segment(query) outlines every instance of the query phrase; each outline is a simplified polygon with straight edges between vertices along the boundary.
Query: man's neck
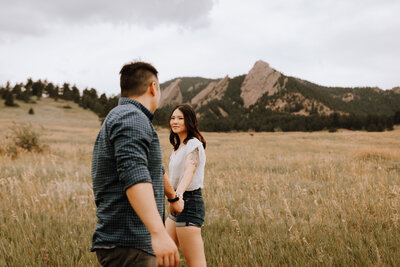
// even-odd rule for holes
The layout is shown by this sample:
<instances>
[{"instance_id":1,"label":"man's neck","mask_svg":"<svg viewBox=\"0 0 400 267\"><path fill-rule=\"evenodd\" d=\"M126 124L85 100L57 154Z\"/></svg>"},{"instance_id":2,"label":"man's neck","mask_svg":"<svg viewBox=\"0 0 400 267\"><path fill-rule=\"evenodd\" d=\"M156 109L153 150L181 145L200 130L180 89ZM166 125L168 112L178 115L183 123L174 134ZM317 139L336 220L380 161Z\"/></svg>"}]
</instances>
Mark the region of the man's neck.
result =
<instances>
[{"instance_id":1,"label":"man's neck","mask_svg":"<svg viewBox=\"0 0 400 267\"><path fill-rule=\"evenodd\" d=\"M153 110L151 102L149 98L144 95L140 96L137 96L139 97L133 96L128 96L127 98L133 99L141 104L146 108L153 113L155 112L155 109Z\"/></svg>"}]
</instances>

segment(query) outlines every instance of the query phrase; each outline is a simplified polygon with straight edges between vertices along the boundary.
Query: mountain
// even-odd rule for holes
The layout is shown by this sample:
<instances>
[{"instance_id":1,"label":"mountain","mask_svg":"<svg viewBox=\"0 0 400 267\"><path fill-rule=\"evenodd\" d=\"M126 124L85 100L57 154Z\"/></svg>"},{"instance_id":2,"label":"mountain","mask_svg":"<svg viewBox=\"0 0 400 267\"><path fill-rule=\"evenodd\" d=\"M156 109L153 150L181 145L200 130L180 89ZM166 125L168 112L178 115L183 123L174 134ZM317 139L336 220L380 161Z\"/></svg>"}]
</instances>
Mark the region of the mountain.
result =
<instances>
[{"instance_id":1,"label":"mountain","mask_svg":"<svg viewBox=\"0 0 400 267\"><path fill-rule=\"evenodd\" d=\"M264 95L271 96L279 92L281 88L279 83L277 83L282 74L275 70L271 68L268 63L261 61L257 61L254 66L249 72L246 76L241 87L241 96L244 102L244 107L248 108L249 107L254 104Z\"/></svg>"},{"instance_id":2,"label":"mountain","mask_svg":"<svg viewBox=\"0 0 400 267\"><path fill-rule=\"evenodd\" d=\"M172 109L176 104L187 103L193 106L199 118L200 129L206 131L315 131L325 129L334 131L338 128L357 130L380 131L393 129L393 124L400 124L400 87L396 87L391 90L384 90L374 87L347 88L341 87L325 87L298 78L287 76L269 66L267 62L257 61L248 73L231 78L227 76L220 79L210 79L199 77L180 77L161 84L162 93L159 107L155 113L153 122L157 125L166 126ZM103 92L100 96L94 88L81 90L65 82L61 87L46 80L33 81L29 77L25 83L17 83L12 87L8 81L5 87L0 86L0 96L5 106L13 109L18 108L19 104L14 103L14 99L31 105L44 98L49 98L56 102L62 100L72 101L83 108L91 110L99 116L100 121L104 120L109 111L118 104L119 96L107 97Z\"/></svg>"},{"instance_id":3,"label":"mountain","mask_svg":"<svg viewBox=\"0 0 400 267\"><path fill-rule=\"evenodd\" d=\"M181 79L176 79L165 88L162 93L160 101L159 107L162 107L170 105L175 105L183 102L183 97L180 89Z\"/></svg>"},{"instance_id":4,"label":"mountain","mask_svg":"<svg viewBox=\"0 0 400 267\"><path fill-rule=\"evenodd\" d=\"M342 116L393 116L400 108L400 86L389 90L383 90L376 87L361 87L353 88L320 86L314 83L286 75L274 69L266 62L258 60L247 74L231 78L227 76L221 79L209 79L198 77L180 77L161 84L162 96L159 114L169 112L174 105L181 103L192 104L204 125L205 120L220 124L230 124L233 129L243 129L243 125L249 126L249 121L257 122L260 117L263 122L272 116L299 116L303 117L318 116L331 116L335 114ZM163 119L168 116L164 114Z\"/></svg>"},{"instance_id":5,"label":"mountain","mask_svg":"<svg viewBox=\"0 0 400 267\"><path fill-rule=\"evenodd\" d=\"M325 87L297 78L286 76L270 67L268 63L260 60L256 62L247 75L232 78L227 77L217 80L207 79L196 77L183 77L171 80L161 85L162 93L161 107L171 106L180 103L189 103L197 109L215 100L222 101L226 94L234 95L240 92L241 106L246 109L252 110L258 104L265 104L265 109L296 115L308 115L312 114L329 115L335 112L342 114L357 114L361 115L376 114L390 115L400 109L400 87L396 87L391 90L383 90L376 87L359 87L355 88L335 87ZM240 87L227 91L232 82L237 82L231 87Z\"/></svg>"}]
</instances>

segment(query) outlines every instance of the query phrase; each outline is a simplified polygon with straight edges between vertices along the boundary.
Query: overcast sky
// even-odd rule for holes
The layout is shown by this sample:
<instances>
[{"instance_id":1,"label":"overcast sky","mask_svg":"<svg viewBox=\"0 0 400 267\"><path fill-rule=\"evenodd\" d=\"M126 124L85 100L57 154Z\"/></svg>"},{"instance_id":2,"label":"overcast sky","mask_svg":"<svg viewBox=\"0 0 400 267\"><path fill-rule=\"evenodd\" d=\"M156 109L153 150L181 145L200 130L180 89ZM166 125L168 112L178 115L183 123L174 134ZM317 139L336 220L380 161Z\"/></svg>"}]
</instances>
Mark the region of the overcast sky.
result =
<instances>
[{"instance_id":1,"label":"overcast sky","mask_svg":"<svg viewBox=\"0 0 400 267\"><path fill-rule=\"evenodd\" d=\"M221 78L227 75L231 77L247 73L258 59L265 61L273 68L285 74L328 86L377 86L385 90L400 85L400 1L396 0L213 0L118 0L114 1L96 0L0 0L0 84L4 85L6 81L25 82L27 78L44 79L59 84L66 82L77 85L81 89L92 87L109 95L119 93L119 71L123 64L138 59L150 62L158 69L161 82L180 76L200 76L208 78Z\"/></svg>"}]
</instances>

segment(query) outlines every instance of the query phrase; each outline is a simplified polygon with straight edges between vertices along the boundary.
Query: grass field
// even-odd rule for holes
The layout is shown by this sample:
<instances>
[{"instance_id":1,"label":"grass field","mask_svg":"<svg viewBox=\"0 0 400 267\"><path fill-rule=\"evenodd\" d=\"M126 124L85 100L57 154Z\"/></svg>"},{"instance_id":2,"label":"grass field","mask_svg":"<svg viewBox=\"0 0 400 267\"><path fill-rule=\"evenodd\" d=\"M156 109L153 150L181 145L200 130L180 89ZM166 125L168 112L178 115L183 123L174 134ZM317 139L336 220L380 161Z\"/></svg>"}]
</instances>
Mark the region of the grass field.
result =
<instances>
[{"instance_id":1,"label":"grass field","mask_svg":"<svg viewBox=\"0 0 400 267\"><path fill-rule=\"evenodd\" d=\"M319 132L315 133L205 133L207 159L205 184L206 222L202 230L208 266L400 266L400 129L396 127L395 131L379 133L340 131L336 133ZM0 266L98 266L95 255L89 251L96 220L90 174L92 146L100 125L96 115L78 108L75 104L44 99L31 105L21 103L19 108L0 107L0 146L7 146L11 140L6 138L13 123L31 122L33 128L41 132L41 142L47 146L43 153L20 152L15 158L6 153L0 154ZM165 167L171 151L166 130L160 129L159 134L163 150ZM27 114L30 107L34 107L35 115ZM64 109L64 105L70 105L72 109Z\"/></svg>"}]
</instances>

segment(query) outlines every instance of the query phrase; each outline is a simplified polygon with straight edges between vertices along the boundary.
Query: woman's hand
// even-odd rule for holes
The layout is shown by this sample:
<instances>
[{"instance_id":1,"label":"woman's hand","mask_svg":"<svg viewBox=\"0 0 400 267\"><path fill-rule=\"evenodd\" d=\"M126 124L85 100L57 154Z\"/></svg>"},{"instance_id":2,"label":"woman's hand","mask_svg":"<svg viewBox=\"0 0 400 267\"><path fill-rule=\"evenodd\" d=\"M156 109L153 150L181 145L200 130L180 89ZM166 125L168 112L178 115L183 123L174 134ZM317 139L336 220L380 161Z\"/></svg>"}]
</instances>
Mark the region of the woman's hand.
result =
<instances>
[{"instance_id":1,"label":"woman's hand","mask_svg":"<svg viewBox=\"0 0 400 267\"><path fill-rule=\"evenodd\" d=\"M181 198L179 198L179 200L175 202L171 203L170 204L170 214L174 216L177 216L183 211L184 207L184 200Z\"/></svg>"}]
</instances>

